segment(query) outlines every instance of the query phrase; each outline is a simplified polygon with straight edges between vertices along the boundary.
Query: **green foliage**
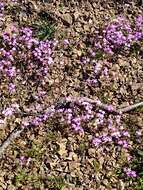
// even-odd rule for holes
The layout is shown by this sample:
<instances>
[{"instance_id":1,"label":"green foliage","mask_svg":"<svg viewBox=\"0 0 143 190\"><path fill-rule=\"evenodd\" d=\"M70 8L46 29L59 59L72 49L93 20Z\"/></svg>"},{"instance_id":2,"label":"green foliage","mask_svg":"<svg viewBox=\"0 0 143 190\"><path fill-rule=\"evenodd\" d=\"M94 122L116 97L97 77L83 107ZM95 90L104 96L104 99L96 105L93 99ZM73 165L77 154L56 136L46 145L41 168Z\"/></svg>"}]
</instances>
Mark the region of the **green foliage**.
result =
<instances>
[{"instance_id":1,"label":"green foliage","mask_svg":"<svg viewBox=\"0 0 143 190\"><path fill-rule=\"evenodd\" d=\"M97 94L101 101L105 103L105 104L109 104L110 102L109 96L105 95L105 90L101 91L103 92L97 92Z\"/></svg>"},{"instance_id":2,"label":"green foliage","mask_svg":"<svg viewBox=\"0 0 143 190\"><path fill-rule=\"evenodd\" d=\"M10 4L7 8L8 12L12 14L12 16L16 17L15 16L15 14L19 14L21 10L21 7L20 6L15 4L14 6L14 4Z\"/></svg>"},{"instance_id":3,"label":"green foliage","mask_svg":"<svg viewBox=\"0 0 143 190\"><path fill-rule=\"evenodd\" d=\"M27 156L33 158L40 159L43 153L43 150L41 146L37 146L39 145L33 143L32 146L32 148L31 149L27 151Z\"/></svg>"},{"instance_id":4,"label":"green foliage","mask_svg":"<svg viewBox=\"0 0 143 190\"><path fill-rule=\"evenodd\" d=\"M99 50L96 52L95 59L99 60L103 60L104 59L104 55L103 51Z\"/></svg>"},{"instance_id":5,"label":"green foliage","mask_svg":"<svg viewBox=\"0 0 143 190\"><path fill-rule=\"evenodd\" d=\"M137 112L142 113L143 111L143 107L139 107L135 109L134 112Z\"/></svg>"},{"instance_id":6,"label":"green foliage","mask_svg":"<svg viewBox=\"0 0 143 190\"><path fill-rule=\"evenodd\" d=\"M123 173L123 172L121 168L117 168L116 171L116 175L120 177L122 177Z\"/></svg>"},{"instance_id":7,"label":"green foliage","mask_svg":"<svg viewBox=\"0 0 143 190\"><path fill-rule=\"evenodd\" d=\"M143 171L142 167L143 157L143 151L140 149L135 149L134 152L134 156L135 156L130 165L131 165L132 168L137 171L138 175L137 182L135 183L134 190L142 190L143 188Z\"/></svg>"},{"instance_id":8,"label":"green foliage","mask_svg":"<svg viewBox=\"0 0 143 190\"><path fill-rule=\"evenodd\" d=\"M86 151L87 147L85 143L83 142L81 142L79 146L79 150L82 155L85 151Z\"/></svg>"},{"instance_id":9,"label":"green foliage","mask_svg":"<svg viewBox=\"0 0 143 190\"><path fill-rule=\"evenodd\" d=\"M143 151L140 149L136 148L133 152L132 154L134 154L134 159L133 157L131 164L130 162L130 167L137 171L137 172L140 177L143 176L142 161L143 163Z\"/></svg>"},{"instance_id":10,"label":"green foliage","mask_svg":"<svg viewBox=\"0 0 143 190\"><path fill-rule=\"evenodd\" d=\"M135 122L129 118L125 118L124 123L125 123L125 127L129 130L131 137L131 138L136 139L134 138L137 130L135 126Z\"/></svg>"},{"instance_id":11,"label":"green foliage","mask_svg":"<svg viewBox=\"0 0 143 190\"><path fill-rule=\"evenodd\" d=\"M140 178L139 179L134 188L134 190L143 190L143 176Z\"/></svg>"},{"instance_id":12,"label":"green foliage","mask_svg":"<svg viewBox=\"0 0 143 190\"><path fill-rule=\"evenodd\" d=\"M64 11L64 5L65 4L61 3L59 5L60 10L63 11Z\"/></svg>"},{"instance_id":13,"label":"green foliage","mask_svg":"<svg viewBox=\"0 0 143 190\"><path fill-rule=\"evenodd\" d=\"M139 55L140 49L141 51L141 46L137 43L135 43L131 46L130 53L136 56Z\"/></svg>"},{"instance_id":14,"label":"green foliage","mask_svg":"<svg viewBox=\"0 0 143 190\"><path fill-rule=\"evenodd\" d=\"M60 34L60 38L63 39L65 39L66 33L65 32L61 32Z\"/></svg>"},{"instance_id":15,"label":"green foliage","mask_svg":"<svg viewBox=\"0 0 143 190\"><path fill-rule=\"evenodd\" d=\"M97 174L97 172L100 172L100 163L96 160L98 159L94 159L93 162L93 166Z\"/></svg>"},{"instance_id":16,"label":"green foliage","mask_svg":"<svg viewBox=\"0 0 143 190\"><path fill-rule=\"evenodd\" d=\"M59 139L59 134L57 132L53 131L50 131L50 129L47 133L47 140L50 141L57 141L58 137Z\"/></svg>"},{"instance_id":17,"label":"green foliage","mask_svg":"<svg viewBox=\"0 0 143 190\"><path fill-rule=\"evenodd\" d=\"M39 38L41 40L53 39L54 37L54 36L56 29L56 21L54 16L53 13L49 12L45 12L43 11L39 13L39 19L34 23L32 25L35 30L35 37Z\"/></svg>"},{"instance_id":18,"label":"green foliage","mask_svg":"<svg viewBox=\"0 0 143 190\"><path fill-rule=\"evenodd\" d=\"M16 177L16 183L22 182L26 180L27 176L26 172L25 171L21 169Z\"/></svg>"},{"instance_id":19,"label":"green foliage","mask_svg":"<svg viewBox=\"0 0 143 190\"><path fill-rule=\"evenodd\" d=\"M64 180L62 176L58 176L52 175L50 176L48 176L48 189L51 190L61 190L65 185Z\"/></svg>"},{"instance_id":20,"label":"green foliage","mask_svg":"<svg viewBox=\"0 0 143 190\"><path fill-rule=\"evenodd\" d=\"M19 168L18 170L20 171L18 172L16 178L15 176L15 180L16 184L26 182L31 183L40 182L40 176L38 176L32 173L33 174L30 174L27 172L26 171L24 168Z\"/></svg>"},{"instance_id":21,"label":"green foliage","mask_svg":"<svg viewBox=\"0 0 143 190\"><path fill-rule=\"evenodd\" d=\"M56 32L55 24L52 24L47 21L43 20L39 20L41 21L37 21L34 25L33 23L33 27L35 28L35 37L39 38L41 40L53 39L54 38L55 30Z\"/></svg>"}]
</instances>

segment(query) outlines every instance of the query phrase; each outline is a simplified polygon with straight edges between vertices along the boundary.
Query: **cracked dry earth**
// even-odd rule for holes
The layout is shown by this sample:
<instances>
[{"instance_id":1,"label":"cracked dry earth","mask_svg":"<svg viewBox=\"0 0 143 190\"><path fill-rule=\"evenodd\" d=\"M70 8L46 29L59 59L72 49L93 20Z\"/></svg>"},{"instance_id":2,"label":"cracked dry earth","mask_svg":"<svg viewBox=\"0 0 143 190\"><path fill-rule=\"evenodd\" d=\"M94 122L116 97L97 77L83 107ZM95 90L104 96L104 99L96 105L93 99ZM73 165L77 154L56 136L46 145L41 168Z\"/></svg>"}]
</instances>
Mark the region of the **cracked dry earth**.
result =
<instances>
[{"instance_id":1,"label":"cracked dry earth","mask_svg":"<svg viewBox=\"0 0 143 190\"><path fill-rule=\"evenodd\" d=\"M58 50L55 54L55 62L50 68L48 77L46 79L46 85L42 83L42 80L35 83L31 81L23 84L21 78L16 79L17 90L16 94L7 95L7 81L2 81L0 85L1 96L0 101L1 107L14 103L18 103L25 111L28 108L35 109L35 101L33 98L41 89L47 92L48 96L43 97L42 102L50 105L61 97L72 95L75 96L86 96L93 99L97 97L104 103L112 104L118 107L124 107L135 102L139 102L143 100L143 49L137 54L133 53L127 57L125 54L118 54L113 57L108 57L104 59L105 66L108 67L110 77L103 76L99 77L99 83L94 85L90 82L93 78L93 71L94 69L92 64L83 64L79 59L89 48L86 42L88 35L94 33L96 26L102 25L105 21L105 15L112 19L121 14L126 15L131 19L136 15L141 14L143 9L136 1L127 2L113 1L53 1L18 1L18 12L12 5L7 14L6 19L0 30L10 30L10 26L14 24L19 28L25 24L31 25L39 19L49 18L47 14L49 11L53 14L50 18L56 26L55 38L62 39L69 39L70 44L70 48L62 47L59 45ZM84 137L77 135L55 120L51 119L44 125L28 128L7 148L0 160L0 189L15 190L19 189L28 190L60 190L130 190L134 189L135 179L129 179L125 176L121 176L117 175L117 171L128 162L128 152L120 147L114 145L108 146L102 146L99 150L89 144L92 137L91 133L87 131ZM136 129L142 130L143 124L143 110L140 109L124 115L124 125L131 130L134 149L142 149L142 138L138 143L138 139L134 139L134 134ZM13 116L7 118L5 124L0 126L0 141L2 142L7 136L17 125L21 123L22 118L17 116ZM10 1L5 1L10 4Z\"/></svg>"}]
</instances>

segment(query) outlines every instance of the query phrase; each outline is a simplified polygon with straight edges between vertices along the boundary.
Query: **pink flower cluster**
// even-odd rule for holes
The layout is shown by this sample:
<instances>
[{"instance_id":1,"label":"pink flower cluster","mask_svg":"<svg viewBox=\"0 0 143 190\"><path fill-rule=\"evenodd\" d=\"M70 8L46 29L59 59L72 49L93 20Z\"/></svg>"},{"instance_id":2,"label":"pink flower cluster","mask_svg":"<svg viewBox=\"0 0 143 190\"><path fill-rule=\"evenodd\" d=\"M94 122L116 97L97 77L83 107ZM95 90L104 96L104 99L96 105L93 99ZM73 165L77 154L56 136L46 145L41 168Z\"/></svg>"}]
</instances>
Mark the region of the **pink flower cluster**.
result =
<instances>
[{"instance_id":1,"label":"pink flower cluster","mask_svg":"<svg viewBox=\"0 0 143 190\"><path fill-rule=\"evenodd\" d=\"M17 74L26 74L30 76L30 75L34 74L37 76L42 76L48 73L48 69L49 65L53 63L54 61L52 56L54 49L58 42L57 40L49 41L39 41L39 40L32 37L32 31L31 29L26 27L20 30L20 33L15 33L15 31L14 30L11 36L9 33L3 33L2 38L3 42L0 46L1 61L0 64L0 71L6 76L11 78L12 77L16 77Z\"/></svg>"},{"instance_id":2,"label":"pink flower cluster","mask_svg":"<svg viewBox=\"0 0 143 190\"><path fill-rule=\"evenodd\" d=\"M90 39L89 40L92 45L91 55L94 56L96 55L97 51L101 50L106 53L108 54L112 54L118 50L120 50L118 51L130 49L131 46L138 41L141 41L139 40L143 39L143 17L140 15L135 18L134 22L132 22L125 17L123 16L119 16L115 19L114 20L104 24L106 25L102 28L96 29L94 33L94 37L93 37Z\"/></svg>"},{"instance_id":3,"label":"pink flower cluster","mask_svg":"<svg viewBox=\"0 0 143 190\"><path fill-rule=\"evenodd\" d=\"M102 115L97 114L96 117L98 116L99 118L97 120L97 126L99 125L100 132L99 130L99 132L95 138L93 138L92 142L94 146L98 148L102 145L106 143L114 143L121 146L126 149L130 148L130 145L128 141L130 141L130 135L127 129L124 128L121 121L121 116L109 116L109 118L108 119ZM101 125L106 126L106 132L104 132L104 127L103 129L103 133L101 130ZM103 122L98 122L101 120ZM103 119L104 117L104 121ZM97 128L98 130L98 127Z\"/></svg>"}]
</instances>

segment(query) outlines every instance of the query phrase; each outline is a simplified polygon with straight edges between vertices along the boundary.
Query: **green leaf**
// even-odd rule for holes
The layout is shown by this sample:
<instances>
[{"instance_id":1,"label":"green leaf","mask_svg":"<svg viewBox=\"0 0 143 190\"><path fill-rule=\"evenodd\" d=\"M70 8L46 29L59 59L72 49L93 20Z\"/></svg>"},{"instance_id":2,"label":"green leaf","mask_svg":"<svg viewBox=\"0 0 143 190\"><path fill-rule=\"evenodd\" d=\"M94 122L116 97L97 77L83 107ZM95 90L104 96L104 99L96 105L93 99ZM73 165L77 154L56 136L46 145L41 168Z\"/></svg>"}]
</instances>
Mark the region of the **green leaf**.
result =
<instances>
[{"instance_id":1,"label":"green leaf","mask_svg":"<svg viewBox=\"0 0 143 190\"><path fill-rule=\"evenodd\" d=\"M143 151L139 150L137 150L138 154L141 156L143 156Z\"/></svg>"},{"instance_id":2,"label":"green leaf","mask_svg":"<svg viewBox=\"0 0 143 190\"><path fill-rule=\"evenodd\" d=\"M93 160L93 165L96 171L98 172L100 167L100 163L96 160Z\"/></svg>"}]
</instances>

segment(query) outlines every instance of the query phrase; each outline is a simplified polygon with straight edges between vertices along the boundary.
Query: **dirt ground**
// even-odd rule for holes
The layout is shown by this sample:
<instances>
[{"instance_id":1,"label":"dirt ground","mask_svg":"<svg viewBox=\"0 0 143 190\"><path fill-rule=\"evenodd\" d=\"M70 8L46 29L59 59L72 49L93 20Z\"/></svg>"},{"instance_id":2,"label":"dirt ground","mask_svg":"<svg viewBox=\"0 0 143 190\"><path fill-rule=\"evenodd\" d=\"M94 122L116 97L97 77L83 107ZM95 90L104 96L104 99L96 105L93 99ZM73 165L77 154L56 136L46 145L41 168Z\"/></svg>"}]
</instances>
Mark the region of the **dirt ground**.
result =
<instances>
[{"instance_id":1,"label":"dirt ground","mask_svg":"<svg viewBox=\"0 0 143 190\"><path fill-rule=\"evenodd\" d=\"M34 109L35 101L33 98L40 90L46 91L48 95L42 99L42 103L50 106L61 97L74 96L85 96L94 99L97 97L104 103L112 104L119 108L135 103L139 102L143 100L143 49L142 42L140 52L128 55L120 53L104 59L110 74L109 78L103 76L99 78L100 85L93 85L89 82L93 77L93 64L83 64L79 58L87 52L89 47L87 41L93 35L96 28L102 25L106 22L106 18L113 19L120 15L126 15L131 21L136 15L143 14L143 4L139 1L90 0L84 1L78 1L74 0L68 1L53 0L33 1L32 0L18 1L16 5L9 0L5 1L9 7L6 11L5 20L2 21L0 31L11 31L13 24L18 29L24 26L35 26L35 23L41 23L40 27L44 26L44 23L50 23L55 31L54 38L60 41L68 38L69 44L69 48L58 46L58 51L55 52L55 61L49 70L49 74L46 79L46 84L39 80L37 84L31 81L22 84L22 78L16 78L17 92L11 95L7 95L7 81L1 78L0 91L1 91L0 104L3 109L6 104L17 103L25 110L29 108ZM87 130L84 137L75 134L60 123L52 119L43 124L34 128L30 127L24 130L20 136L8 147L0 159L0 189L15 190L19 189L28 190L100 190L133 190L139 179L128 178L120 173L121 167L128 165L128 153L120 147L113 144L108 147L103 147L99 150L89 144L92 134ZM143 123L143 109L136 110L124 115L123 121L125 126L132 132L137 129L142 131ZM22 117L12 116L6 119L6 124L0 124L0 141L2 142L8 135L21 121ZM139 142L134 138L133 143L134 150L142 150L142 140ZM35 29L35 36L37 31L39 29ZM136 153L132 153L134 157ZM142 166L142 158L140 167ZM102 151L105 152L103 156Z\"/></svg>"}]
</instances>

